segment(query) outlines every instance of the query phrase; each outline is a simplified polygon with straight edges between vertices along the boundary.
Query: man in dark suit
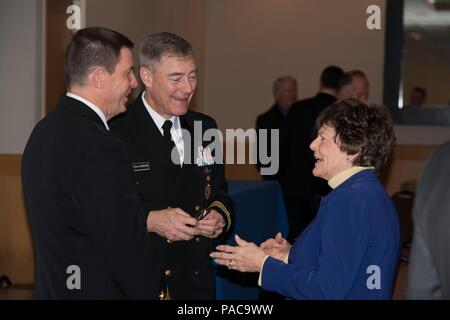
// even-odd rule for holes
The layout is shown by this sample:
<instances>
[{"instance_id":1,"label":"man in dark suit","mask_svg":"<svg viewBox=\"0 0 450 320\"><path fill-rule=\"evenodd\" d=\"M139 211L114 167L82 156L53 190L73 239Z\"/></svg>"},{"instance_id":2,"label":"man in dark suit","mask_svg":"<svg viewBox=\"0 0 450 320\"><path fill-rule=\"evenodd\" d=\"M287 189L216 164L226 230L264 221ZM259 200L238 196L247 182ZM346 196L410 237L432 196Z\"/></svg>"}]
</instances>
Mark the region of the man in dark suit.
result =
<instances>
[{"instance_id":1,"label":"man in dark suit","mask_svg":"<svg viewBox=\"0 0 450 320\"><path fill-rule=\"evenodd\" d=\"M416 196L413 211L414 231L411 249L406 295L408 299L425 299L450 300L450 235L448 228L450 221L450 141L436 149L430 157L418 183Z\"/></svg>"},{"instance_id":2,"label":"man in dark suit","mask_svg":"<svg viewBox=\"0 0 450 320\"><path fill-rule=\"evenodd\" d=\"M315 134L315 122L318 115L328 106L336 101L336 92L339 79L343 73L341 68L334 66L329 66L323 70L320 79L320 91L313 97L299 101L292 105L289 111L287 119L286 142L286 153L282 155L281 163L285 166L281 177L289 223L289 233L287 240L292 242L310 222L313 218L318 208L318 204L314 197L314 193L326 193L328 188L323 179L315 178L312 174L312 170L314 166L314 158L313 153L309 147Z\"/></svg>"},{"instance_id":3,"label":"man in dark suit","mask_svg":"<svg viewBox=\"0 0 450 320\"><path fill-rule=\"evenodd\" d=\"M174 299L215 299L215 274L209 255L219 237L230 228L232 219L232 204L228 195L222 159L213 159L214 153L210 145L197 135L218 127L213 119L200 113L188 111L188 105L194 93L197 81L197 70L191 45L185 40L177 35L165 32L148 36L141 44L140 57L141 66L140 75L146 89L129 108L124 116L111 122L112 131L126 143L130 156L130 165L134 171L145 209L149 212L150 235L160 258L160 273L165 280L167 297ZM191 222L193 216L199 221L195 227Z\"/></svg>"},{"instance_id":4,"label":"man in dark suit","mask_svg":"<svg viewBox=\"0 0 450 320\"><path fill-rule=\"evenodd\" d=\"M65 77L68 93L60 99L56 109L36 125L24 151L22 163L22 176L25 201L30 219L35 247L36 268L35 273L35 298L43 299L157 299L161 280L156 271L155 252L148 238L146 216L141 206L129 164L125 144L109 132L107 120L126 110L127 97L137 84L133 71L132 41L117 32L101 28L86 28L77 32L66 49L65 64Z\"/></svg>"},{"instance_id":5,"label":"man in dark suit","mask_svg":"<svg viewBox=\"0 0 450 320\"><path fill-rule=\"evenodd\" d=\"M256 124L258 143L259 146L259 129L267 129L267 147L268 153L267 155L272 157L275 155L269 154L271 150L270 130L279 130L280 136L279 134L280 139L279 143L280 149L279 148L280 153L283 153L285 145L282 139L286 138L283 132L286 126L286 120L289 109L293 103L297 101L297 83L296 79L290 76L284 76L276 79L273 84L273 93L275 100L275 102L269 110L257 117ZM281 167L275 175L262 175L264 180L280 180L280 174L283 170ZM258 156L257 168L266 167L266 165L261 163Z\"/></svg>"}]
</instances>

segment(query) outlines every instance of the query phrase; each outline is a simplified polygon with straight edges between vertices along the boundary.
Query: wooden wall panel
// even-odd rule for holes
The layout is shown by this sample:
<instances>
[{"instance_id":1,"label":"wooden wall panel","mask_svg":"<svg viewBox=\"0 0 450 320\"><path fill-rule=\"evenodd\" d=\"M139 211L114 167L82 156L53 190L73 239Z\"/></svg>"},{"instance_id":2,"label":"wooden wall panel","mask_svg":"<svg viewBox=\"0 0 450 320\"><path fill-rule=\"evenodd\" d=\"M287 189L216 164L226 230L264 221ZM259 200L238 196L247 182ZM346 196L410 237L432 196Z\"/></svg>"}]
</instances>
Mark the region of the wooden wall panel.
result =
<instances>
[{"instance_id":1,"label":"wooden wall panel","mask_svg":"<svg viewBox=\"0 0 450 320\"><path fill-rule=\"evenodd\" d=\"M387 190L391 195L401 190L401 185L404 183L414 183L419 178L428 157L438 146L420 145L396 145L393 152L392 160L391 162L382 175L382 180Z\"/></svg>"},{"instance_id":2,"label":"wooden wall panel","mask_svg":"<svg viewBox=\"0 0 450 320\"><path fill-rule=\"evenodd\" d=\"M225 175L227 180L262 180L258 170L254 164L247 164L243 165L239 164L230 164L225 166Z\"/></svg>"},{"instance_id":3,"label":"wooden wall panel","mask_svg":"<svg viewBox=\"0 0 450 320\"><path fill-rule=\"evenodd\" d=\"M20 172L21 156L15 155L1 155L0 158L0 274L8 276L13 283L34 283L34 259L31 232L26 213L23 197L22 186Z\"/></svg>"}]
</instances>

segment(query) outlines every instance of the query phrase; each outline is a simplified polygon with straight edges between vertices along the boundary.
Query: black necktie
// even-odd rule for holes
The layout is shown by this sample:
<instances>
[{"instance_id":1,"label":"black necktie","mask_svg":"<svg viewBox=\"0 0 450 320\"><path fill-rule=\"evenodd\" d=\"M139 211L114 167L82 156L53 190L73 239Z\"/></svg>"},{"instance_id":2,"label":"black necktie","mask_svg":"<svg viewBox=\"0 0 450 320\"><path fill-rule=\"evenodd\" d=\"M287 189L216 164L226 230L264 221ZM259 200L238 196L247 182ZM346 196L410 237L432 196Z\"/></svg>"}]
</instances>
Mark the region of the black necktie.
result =
<instances>
[{"instance_id":1,"label":"black necktie","mask_svg":"<svg viewBox=\"0 0 450 320\"><path fill-rule=\"evenodd\" d=\"M177 149L175 146L175 144L173 140L172 142L170 130L173 124L170 120L166 120L163 125L162 127L163 129L163 134L164 138L166 141L168 146L171 151L169 155L171 158L172 154L172 150L176 151L175 152L174 157L176 158L176 162L171 162L177 165L179 165L179 161L180 161L179 157L180 157Z\"/></svg>"},{"instance_id":2,"label":"black necktie","mask_svg":"<svg viewBox=\"0 0 450 320\"><path fill-rule=\"evenodd\" d=\"M173 124L172 123L170 120L166 120L163 125L162 127L163 129L163 135L166 141L169 142L169 143L171 146L173 142L171 142L171 135L170 131Z\"/></svg>"}]
</instances>

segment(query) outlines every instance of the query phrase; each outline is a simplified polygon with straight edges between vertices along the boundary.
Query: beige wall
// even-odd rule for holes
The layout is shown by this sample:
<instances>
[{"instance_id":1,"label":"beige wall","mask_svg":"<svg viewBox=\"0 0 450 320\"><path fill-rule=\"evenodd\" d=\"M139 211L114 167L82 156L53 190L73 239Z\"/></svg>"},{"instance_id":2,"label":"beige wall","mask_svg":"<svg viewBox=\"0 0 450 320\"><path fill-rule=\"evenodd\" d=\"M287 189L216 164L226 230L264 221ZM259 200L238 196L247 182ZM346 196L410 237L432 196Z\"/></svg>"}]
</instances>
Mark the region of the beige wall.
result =
<instances>
[{"instance_id":1,"label":"beige wall","mask_svg":"<svg viewBox=\"0 0 450 320\"><path fill-rule=\"evenodd\" d=\"M313 1L303 0L226 0L226 1L206 1L206 20L205 85L204 110L217 119L221 128L246 128L253 127L257 115L269 108L273 101L271 94L271 84L278 75L291 74L297 78L299 86L299 98L305 98L315 94L318 89L320 71L329 64L336 64L346 70L357 68L366 71L371 85L370 101L380 103L382 100L384 41L384 17L385 1L371 0L317 0ZM366 25L366 9L372 3L380 6L383 19L382 30L367 30Z\"/></svg>"},{"instance_id":2,"label":"beige wall","mask_svg":"<svg viewBox=\"0 0 450 320\"><path fill-rule=\"evenodd\" d=\"M42 66L41 62L42 56L42 1L16 0L1 0L0 5L0 38L2 42L0 46L0 154L17 154L22 153L29 135L34 125L40 118L42 102Z\"/></svg>"},{"instance_id":3,"label":"beige wall","mask_svg":"<svg viewBox=\"0 0 450 320\"><path fill-rule=\"evenodd\" d=\"M450 140L450 127L430 126L420 126L398 125L394 126L396 137L396 143L399 145L421 145L425 146L434 145L439 145L444 143Z\"/></svg>"},{"instance_id":4,"label":"beige wall","mask_svg":"<svg viewBox=\"0 0 450 320\"><path fill-rule=\"evenodd\" d=\"M199 65L200 81L193 107L215 117L222 128L252 127L257 115L267 109L272 103L271 86L273 79L280 74L290 73L298 78L300 99L316 93L319 73L324 66L335 63L346 69L361 68L367 71L371 84L371 101L380 102L382 93L383 45L384 31L370 31L365 28L366 10L368 4L379 4L384 15L384 1L347 0L343 1L323 0L249 0L245 1L229 0L214 1L196 0L133 0L126 3L120 0L86 0L87 25L100 25L122 31L137 43L148 33L167 31L179 33L193 43ZM1 75L0 81L0 154L20 154L32 128L41 116L42 86L40 70L42 26L42 9L34 1L0 1L2 15L0 33L10 44L0 48ZM439 144L450 137L448 128L402 126L403 138L399 143L416 144Z\"/></svg>"}]
</instances>

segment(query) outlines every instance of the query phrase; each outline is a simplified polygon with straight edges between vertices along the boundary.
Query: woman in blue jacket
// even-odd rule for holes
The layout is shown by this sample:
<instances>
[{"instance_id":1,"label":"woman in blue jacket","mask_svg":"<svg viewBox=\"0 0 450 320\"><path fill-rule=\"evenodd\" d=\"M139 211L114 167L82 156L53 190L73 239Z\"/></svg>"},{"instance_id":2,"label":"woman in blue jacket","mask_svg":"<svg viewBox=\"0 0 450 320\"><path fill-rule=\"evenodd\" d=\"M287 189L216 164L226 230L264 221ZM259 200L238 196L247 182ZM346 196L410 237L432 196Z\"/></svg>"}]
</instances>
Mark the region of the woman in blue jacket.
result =
<instances>
[{"instance_id":1,"label":"woman in blue jacket","mask_svg":"<svg viewBox=\"0 0 450 320\"><path fill-rule=\"evenodd\" d=\"M310 146L316 159L313 175L327 180L333 191L323 198L317 216L291 246L279 233L274 239L268 239L259 246L245 241L236 236L237 246L222 245L217 247L218 251L211 254L217 263L242 272L260 272L259 282L263 289L274 291L290 299L390 299L395 278L400 251L400 235L398 218L393 204L377 176L389 157L395 139L391 116L384 107L368 106L354 100L349 100L332 104L320 114L317 120L318 135Z\"/></svg>"}]
</instances>

